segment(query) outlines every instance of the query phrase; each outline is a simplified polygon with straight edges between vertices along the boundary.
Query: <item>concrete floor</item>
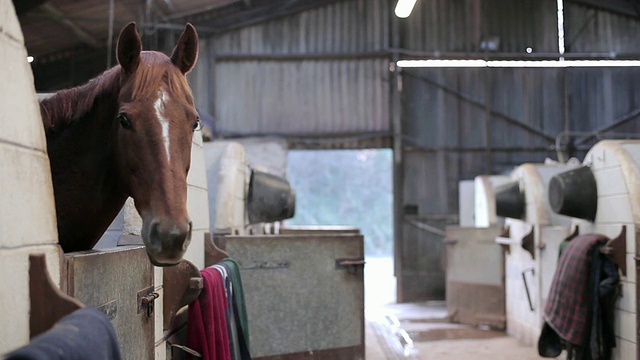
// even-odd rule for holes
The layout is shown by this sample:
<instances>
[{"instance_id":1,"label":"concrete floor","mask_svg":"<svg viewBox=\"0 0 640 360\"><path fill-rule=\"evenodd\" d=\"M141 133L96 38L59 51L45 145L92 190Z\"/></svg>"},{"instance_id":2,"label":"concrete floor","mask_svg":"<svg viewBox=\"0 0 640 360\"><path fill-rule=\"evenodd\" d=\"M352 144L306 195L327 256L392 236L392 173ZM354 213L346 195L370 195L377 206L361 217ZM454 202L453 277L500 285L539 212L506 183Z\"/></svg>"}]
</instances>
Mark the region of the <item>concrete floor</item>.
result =
<instances>
[{"instance_id":1,"label":"concrete floor","mask_svg":"<svg viewBox=\"0 0 640 360\"><path fill-rule=\"evenodd\" d=\"M366 360L400 360L404 359L415 360L509 360L513 359L524 360L545 359L538 356L536 347L525 346L503 332L450 323L447 317L446 305L444 301L436 301L419 303L397 304L395 300L395 279L393 275L393 264L391 258L366 258L365 275Z\"/></svg>"}]
</instances>

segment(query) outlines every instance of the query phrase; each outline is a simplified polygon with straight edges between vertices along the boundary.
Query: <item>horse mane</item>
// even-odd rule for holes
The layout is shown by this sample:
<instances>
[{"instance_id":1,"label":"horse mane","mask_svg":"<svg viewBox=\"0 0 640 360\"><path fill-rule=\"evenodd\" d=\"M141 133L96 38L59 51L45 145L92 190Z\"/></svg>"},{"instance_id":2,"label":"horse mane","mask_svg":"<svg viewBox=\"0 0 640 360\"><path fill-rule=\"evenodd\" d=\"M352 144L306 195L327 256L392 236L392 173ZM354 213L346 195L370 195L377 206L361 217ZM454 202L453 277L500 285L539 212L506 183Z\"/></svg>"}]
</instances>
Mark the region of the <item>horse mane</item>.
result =
<instances>
[{"instance_id":1,"label":"horse mane","mask_svg":"<svg viewBox=\"0 0 640 360\"><path fill-rule=\"evenodd\" d=\"M118 95L124 78L121 66L118 65L89 80L86 84L73 88L62 90L50 97L40 101L40 110L45 131L49 132L62 130L82 118L90 112L96 100L108 94ZM141 56L141 61L134 75L132 86L132 100L143 99L154 95L163 84L167 87L170 92L181 92L187 94L187 102L193 105L193 95L185 77L164 53L153 51L142 51Z\"/></svg>"}]
</instances>

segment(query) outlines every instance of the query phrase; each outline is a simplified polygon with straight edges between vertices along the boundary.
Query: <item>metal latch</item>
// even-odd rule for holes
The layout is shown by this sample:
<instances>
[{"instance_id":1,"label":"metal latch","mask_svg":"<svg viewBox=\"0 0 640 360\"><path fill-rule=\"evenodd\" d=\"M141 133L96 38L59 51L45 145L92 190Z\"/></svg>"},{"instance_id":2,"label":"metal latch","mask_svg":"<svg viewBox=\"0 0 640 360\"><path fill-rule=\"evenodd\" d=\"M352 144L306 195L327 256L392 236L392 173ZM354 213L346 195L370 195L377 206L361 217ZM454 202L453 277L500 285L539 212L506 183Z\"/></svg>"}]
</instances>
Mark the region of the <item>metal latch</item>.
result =
<instances>
[{"instance_id":1,"label":"metal latch","mask_svg":"<svg viewBox=\"0 0 640 360\"><path fill-rule=\"evenodd\" d=\"M340 258L335 260L335 269L337 270L346 269L349 274L357 274L359 270L364 268L365 262L364 258Z\"/></svg>"},{"instance_id":2,"label":"metal latch","mask_svg":"<svg viewBox=\"0 0 640 360\"><path fill-rule=\"evenodd\" d=\"M159 297L158 293L154 292L154 286L149 287L141 290L137 293L138 314L144 311L149 317L153 315L154 309L154 301Z\"/></svg>"}]
</instances>

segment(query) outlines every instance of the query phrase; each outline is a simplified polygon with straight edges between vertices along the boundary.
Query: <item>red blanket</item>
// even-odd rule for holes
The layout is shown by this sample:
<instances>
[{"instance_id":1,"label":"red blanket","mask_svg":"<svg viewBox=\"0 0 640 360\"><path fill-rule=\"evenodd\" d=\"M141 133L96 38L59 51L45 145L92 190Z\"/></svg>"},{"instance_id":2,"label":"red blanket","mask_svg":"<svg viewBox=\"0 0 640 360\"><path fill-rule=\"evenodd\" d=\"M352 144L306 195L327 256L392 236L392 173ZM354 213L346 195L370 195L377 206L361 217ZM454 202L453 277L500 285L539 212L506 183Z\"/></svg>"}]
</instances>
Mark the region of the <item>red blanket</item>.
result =
<instances>
[{"instance_id":1,"label":"red blanket","mask_svg":"<svg viewBox=\"0 0 640 360\"><path fill-rule=\"evenodd\" d=\"M201 271L203 279L203 288L199 298L189 305L188 311L187 334L187 346L201 354L203 360L231 360L226 317L227 303L224 284L222 277L219 271L213 268L208 268Z\"/></svg>"}]
</instances>

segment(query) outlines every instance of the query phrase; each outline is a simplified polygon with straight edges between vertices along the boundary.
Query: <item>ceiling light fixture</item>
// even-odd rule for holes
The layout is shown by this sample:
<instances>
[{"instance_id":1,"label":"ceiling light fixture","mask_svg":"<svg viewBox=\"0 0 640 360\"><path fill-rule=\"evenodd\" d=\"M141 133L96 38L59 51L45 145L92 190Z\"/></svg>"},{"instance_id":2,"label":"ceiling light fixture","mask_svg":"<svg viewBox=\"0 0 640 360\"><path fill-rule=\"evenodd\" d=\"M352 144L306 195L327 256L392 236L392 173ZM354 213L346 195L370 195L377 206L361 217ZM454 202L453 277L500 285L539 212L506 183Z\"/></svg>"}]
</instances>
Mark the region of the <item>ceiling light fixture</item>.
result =
<instances>
[{"instance_id":1,"label":"ceiling light fixture","mask_svg":"<svg viewBox=\"0 0 640 360\"><path fill-rule=\"evenodd\" d=\"M486 67L497 68L501 67L514 68L557 68L580 67L640 67L640 60L540 60L536 61L528 60L483 60L479 59L471 60L453 60L432 59L428 60L401 60L397 62L397 67L412 68L454 68L465 67L469 68L476 67Z\"/></svg>"},{"instance_id":2,"label":"ceiling light fixture","mask_svg":"<svg viewBox=\"0 0 640 360\"><path fill-rule=\"evenodd\" d=\"M416 2L416 0L398 0L397 4L395 8L395 13L398 18L407 18L411 13L413 9Z\"/></svg>"}]
</instances>

